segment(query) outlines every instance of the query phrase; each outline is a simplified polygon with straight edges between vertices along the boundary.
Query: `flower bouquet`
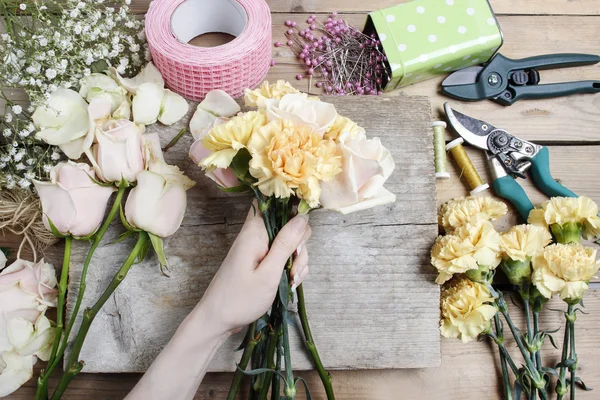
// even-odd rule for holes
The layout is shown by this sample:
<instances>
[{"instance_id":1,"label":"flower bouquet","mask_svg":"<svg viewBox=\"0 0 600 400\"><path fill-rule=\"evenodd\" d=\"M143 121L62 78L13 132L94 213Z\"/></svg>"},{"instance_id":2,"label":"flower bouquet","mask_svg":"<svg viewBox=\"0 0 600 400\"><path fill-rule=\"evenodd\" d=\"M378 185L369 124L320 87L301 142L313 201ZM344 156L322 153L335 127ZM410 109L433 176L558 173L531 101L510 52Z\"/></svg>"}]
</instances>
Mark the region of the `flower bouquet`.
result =
<instances>
[{"instance_id":1,"label":"flower bouquet","mask_svg":"<svg viewBox=\"0 0 600 400\"><path fill-rule=\"evenodd\" d=\"M575 398L576 385L588 390L582 380L576 376L578 358L575 343L576 311L580 311L588 284L600 267L596 257L596 249L580 245L581 238L592 239L600 236L600 222L597 205L588 198L554 198L530 212L528 225L517 225L502 233L497 232L490 221L502 217L507 211L506 205L489 197L454 199L440 207L439 220L446 234L436 240L431 252L431 261L439 274L436 282L442 285L440 331L443 336L469 342L481 335L491 338L499 350L505 398L518 400L524 395L529 399L549 399L552 379L556 379L555 391L559 400L570 391L571 400ZM557 294L566 304L564 338L561 361L553 366L543 365L542 348L547 337L554 344L553 331L540 328L540 313L548 301ZM503 293L492 282L499 268L519 295L527 325L520 330L512 320ZM521 368L504 346L504 326L506 322L522 357Z\"/></svg>"},{"instance_id":2,"label":"flower bouquet","mask_svg":"<svg viewBox=\"0 0 600 400\"><path fill-rule=\"evenodd\" d=\"M299 92L286 82L280 81L274 84L264 83L256 90L246 89L245 105L254 109L242 113L238 104L223 91L212 91L199 106L190 123L190 130L196 140L190 150L190 156L222 190L229 192L249 192L256 198L257 212L262 214L271 244L280 229L297 213L307 214L316 209L321 208L348 213L394 202L396 197L382 186L394 170L394 162L388 150L383 146L378 138L368 139L364 129L346 117L339 115L333 105ZM294 258L290 259L280 279L278 293L269 312L249 326L242 347L244 351L233 379L228 398L235 399L244 374L252 376L251 395L258 399L265 399L270 388L273 399L279 399L282 385L285 398L294 399L300 378L294 379L289 342L289 326L293 317L287 306L297 298L299 317L309 353L323 383L328 399L334 399L331 377L323 366L309 325L302 284L298 285L299 276L289 276ZM245 371L250 363L253 369Z\"/></svg>"}]
</instances>

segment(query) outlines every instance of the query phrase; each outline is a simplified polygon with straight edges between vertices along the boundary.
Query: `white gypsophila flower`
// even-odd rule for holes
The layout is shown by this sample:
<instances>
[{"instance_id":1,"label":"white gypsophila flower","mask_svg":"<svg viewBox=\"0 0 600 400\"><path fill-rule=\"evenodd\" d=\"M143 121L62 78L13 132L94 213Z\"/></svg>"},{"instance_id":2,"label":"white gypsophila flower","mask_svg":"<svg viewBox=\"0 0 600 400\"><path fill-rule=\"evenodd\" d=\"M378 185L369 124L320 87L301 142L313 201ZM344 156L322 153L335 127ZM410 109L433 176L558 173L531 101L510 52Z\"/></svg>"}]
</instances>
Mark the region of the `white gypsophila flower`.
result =
<instances>
[{"instance_id":1,"label":"white gypsophila flower","mask_svg":"<svg viewBox=\"0 0 600 400\"><path fill-rule=\"evenodd\" d=\"M19 163L16 165L16 169L18 170L22 170L26 169L26 167L23 163Z\"/></svg>"},{"instance_id":2,"label":"white gypsophila flower","mask_svg":"<svg viewBox=\"0 0 600 400\"><path fill-rule=\"evenodd\" d=\"M27 127L27 131L31 133L32 132L35 130L35 125L31 122L29 123L28 123Z\"/></svg>"},{"instance_id":3,"label":"white gypsophila flower","mask_svg":"<svg viewBox=\"0 0 600 400\"><path fill-rule=\"evenodd\" d=\"M48 87L48 90L51 92L56 92L54 91L58 90L58 86L54 84L50 84Z\"/></svg>"},{"instance_id":4,"label":"white gypsophila flower","mask_svg":"<svg viewBox=\"0 0 600 400\"><path fill-rule=\"evenodd\" d=\"M7 123L11 123L13 119L13 115L9 113L8 112L5 116L5 120Z\"/></svg>"},{"instance_id":5,"label":"white gypsophila flower","mask_svg":"<svg viewBox=\"0 0 600 400\"><path fill-rule=\"evenodd\" d=\"M71 10L71 11L69 15L73 19L78 17L80 13L78 9L75 9Z\"/></svg>"},{"instance_id":6,"label":"white gypsophila flower","mask_svg":"<svg viewBox=\"0 0 600 400\"><path fill-rule=\"evenodd\" d=\"M39 7L39 10L42 11L47 10L47 6L43 5Z\"/></svg>"},{"instance_id":7,"label":"white gypsophila flower","mask_svg":"<svg viewBox=\"0 0 600 400\"><path fill-rule=\"evenodd\" d=\"M0 162L0 169L4 169L7 165L5 162Z\"/></svg>"},{"instance_id":8,"label":"white gypsophila flower","mask_svg":"<svg viewBox=\"0 0 600 400\"><path fill-rule=\"evenodd\" d=\"M78 2L78 3L76 7L80 9L81 9L85 8L86 4L83 2Z\"/></svg>"},{"instance_id":9,"label":"white gypsophila flower","mask_svg":"<svg viewBox=\"0 0 600 400\"><path fill-rule=\"evenodd\" d=\"M55 78L57 74L56 70L52 69L53 68L48 68L45 72L46 77L51 80Z\"/></svg>"},{"instance_id":10,"label":"white gypsophila flower","mask_svg":"<svg viewBox=\"0 0 600 400\"><path fill-rule=\"evenodd\" d=\"M16 105L12 106L12 111L13 111L15 115L17 115L21 114L22 110L22 107L19 105Z\"/></svg>"},{"instance_id":11,"label":"white gypsophila flower","mask_svg":"<svg viewBox=\"0 0 600 400\"><path fill-rule=\"evenodd\" d=\"M26 179L27 178L21 178L23 179L19 180L19 187L23 189L24 189L28 188L31 184L31 181Z\"/></svg>"},{"instance_id":12,"label":"white gypsophila flower","mask_svg":"<svg viewBox=\"0 0 600 400\"><path fill-rule=\"evenodd\" d=\"M45 164L42 168L44 172L48 173L52 170L53 166L48 164Z\"/></svg>"},{"instance_id":13,"label":"white gypsophila flower","mask_svg":"<svg viewBox=\"0 0 600 400\"><path fill-rule=\"evenodd\" d=\"M3 130L3 135L6 137L8 137L12 135L12 131L9 129L7 128Z\"/></svg>"},{"instance_id":14,"label":"white gypsophila flower","mask_svg":"<svg viewBox=\"0 0 600 400\"><path fill-rule=\"evenodd\" d=\"M34 173L31 171L30 171L26 173L25 172L24 177L28 180L36 179L35 178L35 173Z\"/></svg>"},{"instance_id":15,"label":"white gypsophila flower","mask_svg":"<svg viewBox=\"0 0 600 400\"><path fill-rule=\"evenodd\" d=\"M22 3L19 5L20 10L24 10L22 11L26 10L27 6L26 4Z\"/></svg>"},{"instance_id":16,"label":"white gypsophila flower","mask_svg":"<svg viewBox=\"0 0 600 400\"><path fill-rule=\"evenodd\" d=\"M40 46L44 47L48 45L48 41L45 37L41 37L39 40L39 42Z\"/></svg>"},{"instance_id":17,"label":"white gypsophila flower","mask_svg":"<svg viewBox=\"0 0 600 400\"><path fill-rule=\"evenodd\" d=\"M53 152L51 156L51 159L55 161L60 160L61 157L59 153L57 152Z\"/></svg>"},{"instance_id":18,"label":"white gypsophila flower","mask_svg":"<svg viewBox=\"0 0 600 400\"><path fill-rule=\"evenodd\" d=\"M25 130L19 132L19 136L22 138L25 138L29 136L30 134L31 133Z\"/></svg>"},{"instance_id":19,"label":"white gypsophila flower","mask_svg":"<svg viewBox=\"0 0 600 400\"><path fill-rule=\"evenodd\" d=\"M22 160L25 154L24 150L22 150L13 156L14 161L16 161L18 162Z\"/></svg>"}]
</instances>

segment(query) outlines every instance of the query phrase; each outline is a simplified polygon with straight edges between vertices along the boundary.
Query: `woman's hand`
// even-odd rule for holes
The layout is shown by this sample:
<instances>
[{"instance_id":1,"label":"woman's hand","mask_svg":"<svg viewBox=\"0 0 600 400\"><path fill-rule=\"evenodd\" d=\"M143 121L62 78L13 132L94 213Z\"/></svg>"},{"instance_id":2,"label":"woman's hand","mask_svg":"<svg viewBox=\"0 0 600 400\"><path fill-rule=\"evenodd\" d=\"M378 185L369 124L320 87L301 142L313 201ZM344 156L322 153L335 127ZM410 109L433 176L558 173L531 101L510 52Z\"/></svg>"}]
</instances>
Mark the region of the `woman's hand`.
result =
<instances>
[{"instance_id":1,"label":"woman's hand","mask_svg":"<svg viewBox=\"0 0 600 400\"><path fill-rule=\"evenodd\" d=\"M263 219L255 206L249 211L245 224L198 306L209 319L226 331L238 329L260 318L271 306L277 292L282 272L290 256L297 253L291 272L293 289L299 285L308 273L308 254L305 243L311 235L311 229L308 223L308 216L300 215L290 220L275 238L270 250L268 236Z\"/></svg>"}]
</instances>

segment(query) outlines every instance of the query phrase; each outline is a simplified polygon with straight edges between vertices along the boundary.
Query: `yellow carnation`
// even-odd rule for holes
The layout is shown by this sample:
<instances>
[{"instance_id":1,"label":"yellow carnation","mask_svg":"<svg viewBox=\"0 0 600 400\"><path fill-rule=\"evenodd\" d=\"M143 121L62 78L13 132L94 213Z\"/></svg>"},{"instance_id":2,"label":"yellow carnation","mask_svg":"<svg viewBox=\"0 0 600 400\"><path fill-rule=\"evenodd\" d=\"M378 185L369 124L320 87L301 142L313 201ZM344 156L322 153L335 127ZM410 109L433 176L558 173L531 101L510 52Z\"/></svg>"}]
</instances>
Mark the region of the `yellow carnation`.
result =
<instances>
[{"instance_id":1,"label":"yellow carnation","mask_svg":"<svg viewBox=\"0 0 600 400\"><path fill-rule=\"evenodd\" d=\"M280 99L287 94L301 93L290 84L290 83L283 80L278 80L275 84L271 84L267 81L264 81L256 90L245 89L245 106L252 107L265 108L265 100L270 99Z\"/></svg>"},{"instance_id":2,"label":"yellow carnation","mask_svg":"<svg viewBox=\"0 0 600 400\"><path fill-rule=\"evenodd\" d=\"M202 160L199 165L204 168L210 171L216 168L227 168L240 149L245 148L249 140L253 133L266 124L266 117L263 112L253 111L232 118L224 124L214 126L206 135L202 140L202 146L213 153Z\"/></svg>"},{"instance_id":3,"label":"yellow carnation","mask_svg":"<svg viewBox=\"0 0 600 400\"><path fill-rule=\"evenodd\" d=\"M550 228L560 242L578 242L580 234L589 240L600 236L600 219L598 216L598 207L596 203L588 197L581 196L576 198L555 197L530 212L529 219L529 223Z\"/></svg>"},{"instance_id":4,"label":"yellow carnation","mask_svg":"<svg viewBox=\"0 0 600 400\"><path fill-rule=\"evenodd\" d=\"M547 298L551 298L555 294L559 294L562 299L568 302L579 303L588 287L588 283L599 269L600 264L596 259L596 250L575 243L570 244L554 244L547 247L539 254L532 259L533 274L532 281L542 295Z\"/></svg>"},{"instance_id":5,"label":"yellow carnation","mask_svg":"<svg viewBox=\"0 0 600 400\"><path fill-rule=\"evenodd\" d=\"M453 274L464 273L470 270L476 270L480 267L496 268L500 262L499 251L500 236L489 221L481 221L476 224L469 224L462 226L451 234L444 236L438 237L431 251L431 263L438 270L439 274L436 279L436 283L441 284L451 279Z\"/></svg>"},{"instance_id":6,"label":"yellow carnation","mask_svg":"<svg viewBox=\"0 0 600 400\"><path fill-rule=\"evenodd\" d=\"M248 148L252 156L249 170L251 175L257 179L259 190L266 196L275 196L279 198L286 198L295 193L299 198L303 199L313 208L318 207L321 192L320 181L331 181L341 170L341 156L337 154L337 147L333 141L322 140L316 132L305 127L296 126L286 120L275 120L260 129L253 135L248 143Z\"/></svg>"},{"instance_id":7,"label":"yellow carnation","mask_svg":"<svg viewBox=\"0 0 600 400\"><path fill-rule=\"evenodd\" d=\"M441 206L438 215L440 225L442 225L446 232L450 232L455 229L469 223L475 223L479 221L484 221L495 220L504 216L507 212L507 207L505 203L496 200L488 196L483 197L464 197L453 199Z\"/></svg>"},{"instance_id":8,"label":"yellow carnation","mask_svg":"<svg viewBox=\"0 0 600 400\"><path fill-rule=\"evenodd\" d=\"M513 260L525 262L538 253L545 247L552 242L552 238L547 229L533 225L519 225L513 227L508 231L502 234L500 240L500 249L503 257L507 257Z\"/></svg>"},{"instance_id":9,"label":"yellow carnation","mask_svg":"<svg viewBox=\"0 0 600 400\"><path fill-rule=\"evenodd\" d=\"M497 312L497 308L489 303L493 303L494 300L486 286L471 281L465 278L459 279L455 278L443 286L441 293L441 316L440 331L443 336L447 338L457 338L466 343L476 339L478 335L490 328L490 320L494 317Z\"/></svg>"},{"instance_id":10,"label":"yellow carnation","mask_svg":"<svg viewBox=\"0 0 600 400\"><path fill-rule=\"evenodd\" d=\"M329 129L324 136L324 138L332 140L337 141L339 137L342 133L349 133L351 138L356 138L360 133L365 133L364 129L351 120L338 114L338 115L334 123Z\"/></svg>"}]
</instances>

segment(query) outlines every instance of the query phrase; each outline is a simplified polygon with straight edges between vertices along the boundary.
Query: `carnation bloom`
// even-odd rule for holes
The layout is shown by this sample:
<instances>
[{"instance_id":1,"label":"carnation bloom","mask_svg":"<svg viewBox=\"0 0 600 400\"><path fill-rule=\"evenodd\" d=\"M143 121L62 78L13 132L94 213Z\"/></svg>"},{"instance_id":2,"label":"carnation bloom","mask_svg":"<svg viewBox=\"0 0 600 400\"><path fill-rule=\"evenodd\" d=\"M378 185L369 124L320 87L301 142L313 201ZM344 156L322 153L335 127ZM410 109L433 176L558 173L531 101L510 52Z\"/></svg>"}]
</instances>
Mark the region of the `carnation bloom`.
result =
<instances>
[{"instance_id":1,"label":"carnation bloom","mask_svg":"<svg viewBox=\"0 0 600 400\"><path fill-rule=\"evenodd\" d=\"M285 80L278 80L275 84L271 84L267 81L265 81L255 90L246 89L245 94L245 106L251 107L266 108L265 100L270 99L280 99L287 94L301 93Z\"/></svg>"},{"instance_id":2,"label":"carnation bloom","mask_svg":"<svg viewBox=\"0 0 600 400\"><path fill-rule=\"evenodd\" d=\"M483 197L462 197L451 200L442 205L438 213L439 222L447 233L466 224L471 223L475 223L481 220L485 221L494 220L503 217L507 212L507 207L505 203L495 200L492 197L487 196Z\"/></svg>"},{"instance_id":3,"label":"carnation bloom","mask_svg":"<svg viewBox=\"0 0 600 400\"><path fill-rule=\"evenodd\" d=\"M486 286L479 283L473 282L465 278L460 279L454 279L443 286L441 293L441 314L440 331L443 336L447 338L457 338L466 343L476 339L478 335L490 328L490 320L494 317L497 312L497 308L489 303L493 303L494 300Z\"/></svg>"},{"instance_id":4,"label":"carnation bloom","mask_svg":"<svg viewBox=\"0 0 600 400\"><path fill-rule=\"evenodd\" d=\"M365 133L365 130L353 121L346 117L342 116L338 114L336 119L333 124L326 133L324 137L326 139L333 140L337 142L339 138L342 133L348 133L350 136L350 138L354 138L360 135Z\"/></svg>"},{"instance_id":5,"label":"carnation bloom","mask_svg":"<svg viewBox=\"0 0 600 400\"><path fill-rule=\"evenodd\" d=\"M460 227L451 234L438 237L431 251L431 263L438 270L439 274L436 279L436 283L441 284L451 279L454 273L465 273L471 270L476 270L483 266L489 269L493 269L497 267L500 262L499 251L500 236L489 221L481 221L476 224L468 224Z\"/></svg>"},{"instance_id":6,"label":"carnation bloom","mask_svg":"<svg viewBox=\"0 0 600 400\"><path fill-rule=\"evenodd\" d=\"M590 240L596 237L600 236L600 219L598 216L598 207L594 201L587 197L581 196L577 198L572 198L556 197L551 199L537 208L531 211L528 222L532 224L549 227L560 243L578 242L581 235Z\"/></svg>"},{"instance_id":7,"label":"carnation bloom","mask_svg":"<svg viewBox=\"0 0 600 400\"><path fill-rule=\"evenodd\" d=\"M204 137L201 142L204 148L212 152L212 154L201 161L199 165L204 168L210 171L216 168L228 168L238 151L246 147L253 133L266 124L266 117L262 112L252 111L232 118L224 124L214 125L210 131Z\"/></svg>"},{"instance_id":8,"label":"carnation bloom","mask_svg":"<svg viewBox=\"0 0 600 400\"><path fill-rule=\"evenodd\" d=\"M526 261L543 250L543 248L552 242L552 238L549 232L545 229L541 227L533 225L519 225L513 227L508 231L502 234L500 240L500 249L503 256L518 261Z\"/></svg>"},{"instance_id":9,"label":"carnation bloom","mask_svg":"<svg viewBox=\"0 0 600 400\"><path fill-rule=\"evenodd\" d=\"M579 303L588 287L588 283L599 269L600 264L596 259L596 250L574 243L569 244L554 244L547 247L539 254L532 259L533 274L532 281L542 295L547 298L551 298L555 294L559 294L562 299L573 304Z\"/></svg>"},{"instance_id":10,"label":"carnation bloom","mask_svg":"<svg viewBox=\"0 0 600 400\"><path fill-rule=\"evenodd\" d=\"M249 173L257 179L259 189L264 195L285 198L289 197L295 192L298 197L305 200L312 208L318 207L321 190L319 181L331 181L341 170L341 158L337 153L337 147L334 141L322 140L316 132L305 127L296 126L285 120L276 120L257 130L248 143L248 149L252 156Z\"/></svg>"}]
</instances>

